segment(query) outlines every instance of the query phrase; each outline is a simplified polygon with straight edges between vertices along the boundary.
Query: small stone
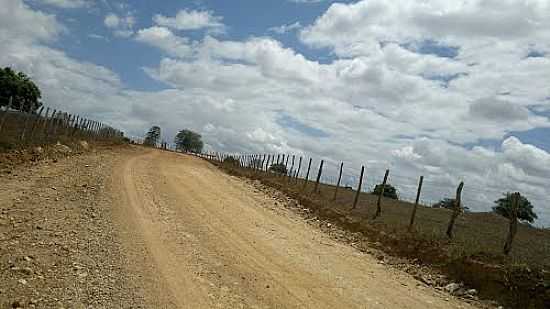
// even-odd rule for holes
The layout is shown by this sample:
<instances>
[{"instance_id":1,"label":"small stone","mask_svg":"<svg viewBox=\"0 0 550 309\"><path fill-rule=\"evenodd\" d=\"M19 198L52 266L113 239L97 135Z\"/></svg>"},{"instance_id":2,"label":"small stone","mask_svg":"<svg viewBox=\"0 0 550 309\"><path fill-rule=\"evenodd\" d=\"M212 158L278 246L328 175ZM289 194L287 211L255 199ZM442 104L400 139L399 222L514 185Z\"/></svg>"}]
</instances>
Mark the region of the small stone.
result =
<instances>
[{"instance_id":1,"label":"small stone","mask_svg":"<svg viewBox=\"0 0 550 309\"><path fill-rule=\"evenodd\" d=\"M469 296L473 296L477 295L478 291L475 289L469 289L464 293Z\"/></svg>"},{"instance_id":2,"label":"small stone","mask_svg":"<svg viewBox=\"0 0 550 309\"><path fill-rule=\"evenodd\" d=\"M459 288L460 290L460 284L456 283L450 283L444 287L444 290L452 294L456 292Z\"/></svg>"},{"instance_id":3,"label":"small stone","mask_svg":"<svg viewBox=\"0 0 550 309\"><path fill-rule=\"evenodd\" d=\"M19 279L18 282L23 285L27 285L28 284L27 280L23 279Z\"/></svg>"}]
</instances>

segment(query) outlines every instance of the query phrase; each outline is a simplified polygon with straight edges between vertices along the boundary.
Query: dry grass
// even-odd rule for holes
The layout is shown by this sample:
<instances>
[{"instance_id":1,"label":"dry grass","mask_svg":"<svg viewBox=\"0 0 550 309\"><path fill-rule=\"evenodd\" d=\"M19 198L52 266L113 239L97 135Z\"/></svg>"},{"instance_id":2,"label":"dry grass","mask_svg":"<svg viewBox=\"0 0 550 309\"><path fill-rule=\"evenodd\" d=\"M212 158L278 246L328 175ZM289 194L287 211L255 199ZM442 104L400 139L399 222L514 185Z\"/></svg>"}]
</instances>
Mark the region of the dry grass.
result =
<instances>
[{"instance_id":1,"label":"dry grass","mask_svg":"<svg viewBox=\"0 0 550 309\"><path fill-rule=\"evenodd\" d=\"M507 219L492 213L465 213L459 216L455 224L453 240L449 240L445 234L451 214L450 210L418 206L414 230L410 233L408 229L413 203L382 198L382 215L374 220L377 196L361 192L356 210L351 209L356 191L340 188L337 200L333 200L335 186L321 184L317 193L313 193L314 181L290 180L288 178L242 168L224 166L227 171L234 174L260 180L265 184L275 187L297 199L303 204L315 210L320 217L324 217L349 230L362 232L365 237L382 243L389 253L413 258L421 263L430 264L480 290L484 296L493 299L498 299L514 306L543 308L550 305L550 230L534 228L520 223L510 256L502 254L509 224Z\"/></svg>"}]
</instances>

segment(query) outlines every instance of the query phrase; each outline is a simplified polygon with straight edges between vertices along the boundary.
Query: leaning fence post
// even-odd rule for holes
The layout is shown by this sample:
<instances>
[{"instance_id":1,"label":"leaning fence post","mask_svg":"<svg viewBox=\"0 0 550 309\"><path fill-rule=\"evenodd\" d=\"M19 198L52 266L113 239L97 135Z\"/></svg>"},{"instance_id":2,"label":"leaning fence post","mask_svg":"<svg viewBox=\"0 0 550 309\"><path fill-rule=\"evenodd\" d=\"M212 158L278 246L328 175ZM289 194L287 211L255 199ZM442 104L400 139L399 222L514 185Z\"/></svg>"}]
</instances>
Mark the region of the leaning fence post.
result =
<instances>
[{"instance_id":1,"label":"leaning fence post","mask_svg":"<svg viewBox=\"0 0 550 309\"><path fill-rule=\"evenodd\" d=\"M265 172L268 173L269 171L269 167L271 159L272 161L272 156L270 153L267 157L265 168ZM274 158L274 155L273 156Z\"/></svg>"},{"instance_id":2,"label":"leaning fence post","mask_svg":"<svg viewBox=\"0 0 550 309\"><path fill-rule=\"evenodd\" d=\"M37 125L40 121L42 116L42 113L44 109L44 106L42 106L37 114L32 126L29 134L31 139L34 135L34 132Z\"/></svg>"},{"instance_id":3,"label":"leaning fence post","mask_svg":"<svg viewBox=\"0 0 550 309\"><path fill-rule=\"evenodd\" d=\"M421 193L421 192L423 181L424 176L420 176L416 198L415 202L411 216L409 225L408 230L411 231L412 231L414 223L417 210Z\"/></svg>"},{"instance_id":4,"label":"leaning fence post","mask_svg":"<svg viewBox=\"0 0 550 309\"><path fill-rule=\"evenodd\" d=\"M55 108L50 116L50 117L45 120L45 129L44 127L45 135L45 140L48 140L50 136L51 127L52 119L56 116L57 112L57 111Z\"/></svg>"},{"instance_id":5,"label":"leaning fence post","mask_svg":"<svg viewBox=\"0 0 550 309\"><path fill-rule=\"evenodd\" d=\"M314 193L318 193L318 189L322 172L324 161L325 160L321 160L318 173L316 180L315 186L313 191Z\"/></svg>"},{"instance_id":6,"label":"leaning fence post","mask_svg":"<svg viewBox=\"0 0 550 309\"><path fill-rule=\"evenodd\" d=\"M23 141L25 137L28 125L31 115L34 110L34 107L35 103L32 103L29 111L26 112L23 128L20 136L20 140ZM25 113L24 112L24 109L22 107L21 112Z\"/></svg>"},{"instance_id":7,"label":"leaning fence post","mask_svg":"<svg viewBox=\"0 0 550 309\"><path fill-rule=\"evenodd\" d=\"M290 171L288 173L288 181L289 183L292 178L292 174L294 170L295 160L295 155L292 155L292 159Z\"/></svg>"},{"instance_id":8,"label":"leaning fence post","mask_svg":"<svg viewBox=\"0 0 550 309\"><path fill-rule=\"evenodd\" d=\"M363 166L362 166L360 175L359 182L357 190L352 207L352 210L356 208L360 194L361 194L363 179L365 167Z\"/></svg>"},{"instance_id":9,"label":"leaning fence post","mask_svg":"<svg viewBox=\"0 0 550 309\"><path fill-rule=\"evenodd\" d=\"M262 158L259 168L259 171L262 172L264 171L264 165L266 158L266 154L264 154L263 153Z\"/></svg>"},{"instance_id":10,"label":"leaning fence post","mask_svg":"<svg viewBox=\"0 0 550 309\"><path fill-rule=\"evenodd\" d=\"M382 185L382 187L377 200L377 209L373 219L375 219L380 216L381 212L381 202L385 189L385 188L389 174L389 170L390 169L386 170Z\"/></svg>"},{"instance_id":11,"label":"leaning fence post","mask_svg":"<svg viewBox=\"0 0 550 309\"><path fill-rule=\"evenodd\" d=\"M288 174L288 163L290 155L287 154L285 164L285 172L286 170Z\"/></svg>"},{"instance_id":12,"label":"leaning fence post","mask_svg":"<svg viewBox=\"0 0 550 309\"><path fill-rule=\"evenodd\" d=\"M511 194L511 213L509 230L508 234L504 248L504 254L508 256L512 248L512 243L517 232L517 228L518 222L517 217L520 200L520 193L516 192Z\"/></svg>"},{"instance_id":13,"label":"leaning fence post","mask_svg":"<svg viewBox=\"0 0 550 309\"><path fill-rule=\"evenodd\" d=\"M310 171L312 162L312 158L310 156L310 158L307 171L306 176L303 187L304 189L308 186L307 185L309 178Z\"/></svg>"},{"instance_id":14,"label":"leaning fence post","mask_svg":"<svg viewBox=\"0 0 550 309\"><path fill-rule=\"evenodd\" d=\"M453 237L453 229L455 221L458 216L460 212L461 206L461 195L464 184L465 183L461 182L458 187L457 189L455 201L453 211L447 230L446 234L451 240Z\"/></svg>"},{"instance_id":15,"label":"leaning fence post","mask_svg":"<svg viewBox=\"0 0 550 309\"><path fill-rule=\"evenodd\" d=\"M298 181L298 180L301 167L302 163L302 156L300 156L299 161L298 168L295 175L295 181L297 185Z\"/></svg>"},{"instance_id":16,"label":"leaning fence post","mask_svg":"<svg viewBox=\"0 0 550 309\"><path fill-rule=\"evenodd\" d=\"M73 122L73 129L71 133L71 136L74 136L75 135L78 128L79 123L80 119L80 117L81 116L77 115L75 120Z\"/></svg>"},{"instance_id":17,"label":"leaning fence post","mask_svg":"<svg viewBox=\"0 0 550 309\"><path fill-rule=\"evenodd\" d=\"M333 200L336 200L338 191L340 184L342 175L343 167L343 161L340 166L339 174L336 186L334 193Z\"/></svg>"}]
</instances>

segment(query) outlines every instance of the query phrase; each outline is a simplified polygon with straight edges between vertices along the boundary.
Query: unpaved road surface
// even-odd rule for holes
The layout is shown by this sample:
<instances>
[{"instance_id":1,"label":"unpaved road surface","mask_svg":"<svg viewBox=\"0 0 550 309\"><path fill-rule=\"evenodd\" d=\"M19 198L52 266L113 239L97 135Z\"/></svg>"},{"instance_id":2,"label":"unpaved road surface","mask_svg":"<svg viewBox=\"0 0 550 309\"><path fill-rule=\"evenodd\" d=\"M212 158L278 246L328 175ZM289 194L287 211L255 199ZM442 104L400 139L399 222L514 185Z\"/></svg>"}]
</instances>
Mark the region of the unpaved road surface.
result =
<instances>
[{"instance_id":1,"label":"unpaved road surface","mask_svg":"<svg viewBox=\"0 0 550 309\"><path fill-rule=\"evenodd\" d=\"M33 173L13 179L4 175L0 200L3 218L0 224L2 251L0 275L7 283L0 290L1 304L7 307L14 306L44 308L335 308L471 308L469 304L422 285L410 276L380 263L372 256L359 251L330 237L246 182L225 174L207 162L190 156L135 147L66 159L46 168L37 166ZM30 197L22 202L21 186L26 186L27 193L38 191L41 199Z\"/></svg>"}]
</instances>

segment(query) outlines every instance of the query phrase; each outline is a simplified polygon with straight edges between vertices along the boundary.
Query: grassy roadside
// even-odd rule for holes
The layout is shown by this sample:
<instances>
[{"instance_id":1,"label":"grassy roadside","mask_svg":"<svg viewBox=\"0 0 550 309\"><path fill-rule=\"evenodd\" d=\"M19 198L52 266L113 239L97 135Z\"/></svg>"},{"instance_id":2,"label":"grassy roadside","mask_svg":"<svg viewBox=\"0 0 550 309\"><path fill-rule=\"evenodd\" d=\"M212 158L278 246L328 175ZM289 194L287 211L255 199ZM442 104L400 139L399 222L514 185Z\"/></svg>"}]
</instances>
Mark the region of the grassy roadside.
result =
<instances>
[{"instance_id":1,"label":"grassy roadside","mask_svg":"<svg viewBox=\"0 0 550 309\"><path fill-rule=\"evenodd\" d=\"M224 164L213 162L232 175L258 180L264 184L277 189L297 200L303 205L314 210L320 218L330 221L346 230L360 233L369 240L381 243L388 254L414 259L418 263L430 265L450 277L478 290L482 298L496 300L514 308L550 308L550 231L523 225L519 226L513 249L509 257L501 254L508 227L508 220L491 213L465 213L460 216L455 227L455 236L451 242L444 234L451 214L449 210L418 207L415 229L409 233L407 229L412 209L412 203L382 198L382 215L376 219L372 219L375 212L377 196L366 193L360 193L358 207L351 211L355 191L347 189L340 189L336 200L332 200L335 187L321 184L317 193L313 193L314 181L297 180Z\"/></svg>"}]
</instances>

